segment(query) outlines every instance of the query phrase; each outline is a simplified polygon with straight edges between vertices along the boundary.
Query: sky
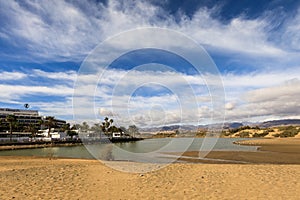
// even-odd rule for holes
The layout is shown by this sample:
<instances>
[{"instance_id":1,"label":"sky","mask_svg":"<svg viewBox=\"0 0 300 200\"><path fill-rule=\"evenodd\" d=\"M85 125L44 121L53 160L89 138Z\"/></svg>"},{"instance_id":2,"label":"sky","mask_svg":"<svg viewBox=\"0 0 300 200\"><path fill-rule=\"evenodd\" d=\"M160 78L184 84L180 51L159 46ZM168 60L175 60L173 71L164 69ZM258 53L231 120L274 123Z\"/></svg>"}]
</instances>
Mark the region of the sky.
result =
<instances>
[{"instance_id":1,"label":"sky","mask_svg":"<svg viewBox=\"0 0 300 200\"><path fill-rule=\"evenodd\" d=\"M300 95L300 2L296 0L255 1L251 0L238 1L230 0L194 0L180 1L175 0L121 1L109 0L105 1L87 0L36 1L32 0L14 1L0 0L0 107L16 108L23 109L26 102L30 105L29 109L38 110L41 115L50 115L73 123L85 120L89 122L99 122L106 116L114 118L117 124L126 126L134 124L140 127L146 127L179 124L205 124L221 122L256 122L279 119L300 118L300 106L298 102ZM209 64L199 70L186 58L207 60ZM184 52L185 58L175 52ZM217 84L219 92L213 92ZM153 44L158 48L148 48Z\"/></svg>"}]
</instances>

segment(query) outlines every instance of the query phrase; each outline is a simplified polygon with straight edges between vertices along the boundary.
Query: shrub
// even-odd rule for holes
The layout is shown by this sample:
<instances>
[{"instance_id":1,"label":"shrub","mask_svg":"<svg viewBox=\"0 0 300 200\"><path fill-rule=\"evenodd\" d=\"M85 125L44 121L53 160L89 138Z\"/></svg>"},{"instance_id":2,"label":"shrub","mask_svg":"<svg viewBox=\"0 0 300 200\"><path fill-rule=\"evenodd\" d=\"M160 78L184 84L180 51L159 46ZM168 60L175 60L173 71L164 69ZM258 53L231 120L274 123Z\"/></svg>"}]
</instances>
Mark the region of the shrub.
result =
<instances>
[{"instance_id":1,"label":"shrub","mask_svg":"<svg viewBox=\"0 0 300 200\"><path fill-rule=\"evenodd\" d=\"M241 131L243 132L240 132L237 136L244 138L249 137L250 133L246 131Z\"/></svg>"},{"instance_id":2,"label":"shrub","mask_svg":"<svg viewBox=\"0 0 300 200\"><path fill-rule=\"evenodd\" d=\"M292 130L287 130L283 131L280 135L280 137L293 137L298 134L299 131L294 129Z\"/></svg>"},{"instance_id":3,"label":"shrub","mask_svg":"<svg viewBox=\"0 0 300 200\"><path fill-rule=\"evenodd\" d=\"M222 131L221 136L229 136L233 134L233 132L232 134L229 130L228 132L226 131Z\"/></svg>"},{"instance_id":4,"label":"shrub","mask_svg":"<svg viewBox=\"0 0 300 200\"><path fill-rule=\"evenodd\" d=\"M207 130L201 130L197 132L196 135L198 137L205 137L207 133Z\"/></svg>"},{"instance_id":5,"label":"shrub","mask_svg":"<svg viewBox=\"0 0 300 200\"><path fill-rule=\"evenodd\" d=\"M287 127L279 127L279 130L283 131L282 132L278 134L275 134L272 136L277 137L293 137L299 133L299 129L296 128L298 127L289 126Z\"/></svg>"},{"instance_id":6,"label":"shrub","mask_svg":"<svg viewBox=\"0 0 300 200\"><path fill-rule=\"evenodd\" d=\"M266 130L262 133L257 133L253 134L253 137L263 137L269 134L269 130Z\"/></svg>"}]
</instances>

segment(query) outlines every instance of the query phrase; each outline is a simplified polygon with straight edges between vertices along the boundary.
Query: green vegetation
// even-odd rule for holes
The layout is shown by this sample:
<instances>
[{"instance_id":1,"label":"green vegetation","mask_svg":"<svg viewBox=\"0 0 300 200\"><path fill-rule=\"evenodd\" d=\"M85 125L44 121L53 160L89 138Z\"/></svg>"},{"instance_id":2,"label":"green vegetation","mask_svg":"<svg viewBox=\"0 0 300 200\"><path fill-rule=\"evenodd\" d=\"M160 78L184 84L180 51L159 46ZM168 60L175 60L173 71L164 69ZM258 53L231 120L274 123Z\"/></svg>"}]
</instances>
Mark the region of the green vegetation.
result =
<instances>
[{"instance_id":1,"label":"green vegetation","mask_svg":"<svg viewBox=\"0 0 300 200\"><path fill-rule=\"evenodd\" d=\"M246 138L250 136L250 133L246 131L243 131L238 134L236 135L242 138Z\"/></svg>"},{"instance_id":2,"label":"green vegetation","mask_svg":"<svg viewBox=\"0 0 300 200\"><path fill-rule=\"evenodd\" d=\"M176 133L174 132L159 132L152 137L154 138L162 138L171 137L175 137L176 135Z\"/></svg>"},{"instance_id":3,"label":"green vegetation","mask_svg":"<svg viewBox=\"0 0 300 200\"><path fill-rule=\"evenodd\" d=\"M235 134L230 132L231 131L224 131L224 129L221 133L221 137L227 137L233 134Z\"/></svg>"},{"instance_id":4,"label":"green vegetation","mask_svg":"<svg viewBox=\"0 0 300 200\"><path fill-rule=\"evenodd\" d=\"M269 132L272 132L270 130L266 130L264 131L262 132L264 133L255 133L251 136L254 137L263 137L269 134Z\"/></svg>"},{"instance_id":5,"label":"green vegetation","mask_svg":"<svg viewBox=\"0 0 300 200\"><path fill-rule=\"evenodd\" d=\"M56 125L54 121L54 117L50 116L49 116L48 117L47 116L43 122L43 123L48 129L48 138L52 137L50 136L51 130L55 125Z\"/></svg>"},{"instance_id":6,"label":"green vegetation","mask_svg":"<svg viewBox=\"0 0 300 200\"><path fill-rule=\"evenodd\" d=\"M242 126L238 128L230 129L229 130L230 133L233 134L244 130L251 129L255 130L259 130L261 129L257 126L253 127L251 127L247 125L248 126Z\"/></svg>"},{"instance_id":7,"label":"green vegetation","mask_svg":"<svg viewBox=\"0 0 300 200\"><path fill-rule=\"evenodd\" d=\"M30 132L31 132L31 137L34 138L36 137L36 132L37 134L38 130L36 126L37 125L32 124L28 124L30 125L24 128L26 129L23 130Z\"/></svg>"},{"instance_id":8,"label":"green vegetation","mask_svg":"<svg viewBox=\"0 0 300 200\"><path fill-rule=\"evenodd\" d=\"M196 133L196 137L205 137L208 131L206 130L208 129L200 129L202 130L198 130Z\"/></svg>"},{"instance_id":9,"label":"green vegetation","mask_svg":"<svg viewBox=\"0 0 300 200\"><path fill-rule=\"evenodd\" d=\"M101 128L105 135L106 134L108 136L113 136L111 135L115 132L120 132L120 129L113 125L113 121L114 123L113 119L109 119L108 117L105 117L104 122L102 122Z\"/></svg>"},{"instance_id":10,"label":"green vegetation","mask_svg":"<svg viewBox=\"0 0 300 200\"><path fill-rule=\"evenodd\" d=\"M9 115L6 117L6 121L9 125L9 128L10 132L9 130L10 134L10 141L12 141L12 137L13 127L14 125L17 121L15 116L13 115Z\"/></svg>"},{"instance_id":11,"label":"green vegetation","mask_svg":"<svg viewBox=\"0 0 300 200\"><path fill-rule=\"evenodd\" d=\"M135 135L140 135L139 131L136 125L131 125L127 128L129 129L127 131L126 128L124 132L126 133L127 132L130 136L135 137L137 136Z\"/></svg>"},{"instance_id":12,"label":"green vegetation","mask_svg":"<svg viewBox=\"0 0 300 200\"><path fill-rule=\"evenodd\" d=\"M279 130L282 131L282 132L278 134L274 134L273 136L278 137L293 137L299 133L299 129L297 127L291 126L287 126L283 127L278 127Z\"/></svg>"}]
</instances>

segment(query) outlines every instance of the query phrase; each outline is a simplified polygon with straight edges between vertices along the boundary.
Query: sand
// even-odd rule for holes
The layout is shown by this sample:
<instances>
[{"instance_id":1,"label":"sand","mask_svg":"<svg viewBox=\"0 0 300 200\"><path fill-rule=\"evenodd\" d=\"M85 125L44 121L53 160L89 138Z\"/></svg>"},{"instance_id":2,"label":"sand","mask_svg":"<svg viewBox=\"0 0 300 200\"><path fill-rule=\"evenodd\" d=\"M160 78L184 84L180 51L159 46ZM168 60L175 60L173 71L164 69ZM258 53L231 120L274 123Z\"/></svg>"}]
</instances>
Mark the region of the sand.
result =
<instances>
[{"instance_id":1,"label":"sand","mask_svg":"<svg viewBox=\"0 0 300 200\"><path fill-rule=\"evenodd\" d=\"M262 146L258 149L262 151L275 152L300 154L300 138L275 138L273 139L265 139L255 140L241 141L237 142L238 144L245 145L249 145Z\"/></svg>"},{"instance_id":2,"label":"sand","mask_svg":"<svg viewBox=\"0 0 300 200\"><path fill-rule=\"evenodd\" d=\"M115 199L298 199L300 195L300 165L257 165L253 164L249 165L231 164L182 164L178 163L169 165L163 169L143 174L128 173L120 172L108 167L95 160L57 159L16 157L0 157L0 199ZM127 163L119 163L125 166Z\"/></svg>"},{"instance_id":3,"label":"sand","mask_svg":"<svg viewBox=\"0 0 300 200\"><path fill-rule=\"evenodd\" d=\"M194 199L299 199L300 193L300 164L278 164L283 160L292 163L298 153L298 141L279 140L259 140L255 142L251 141L251 145L261 144L262 148L269 147L277 151L264 150L257 152L212 152L207 156L223 159L252 159L252 164L236 164L221 162L214 164L173 163L159 170L146 173L128 173L115 170L96 160L36 158L32 157L0 157L0 199L98 199ZM122 162L111 162L120 168L125 169L133 164L137 167L145 166L145 164ZM184 155L188 157L189 161L198 160L194 157L198 152L188 152ZM285 146L292 145L289 151L285 153ZM267 157L271 160L273 164L265 164ZM256 155L260 153L265 155L261 157Z\"/></svg>"}]
</instances>

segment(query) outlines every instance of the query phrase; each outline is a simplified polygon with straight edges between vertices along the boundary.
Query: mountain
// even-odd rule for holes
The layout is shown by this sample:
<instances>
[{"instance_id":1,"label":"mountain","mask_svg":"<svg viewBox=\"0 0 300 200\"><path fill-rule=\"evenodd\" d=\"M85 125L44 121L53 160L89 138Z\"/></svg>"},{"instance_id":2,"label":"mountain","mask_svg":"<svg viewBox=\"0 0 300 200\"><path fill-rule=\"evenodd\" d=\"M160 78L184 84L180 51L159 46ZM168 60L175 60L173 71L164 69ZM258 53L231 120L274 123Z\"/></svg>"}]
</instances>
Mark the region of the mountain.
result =
<instances>
[{"instance_id":1,"label":"mountain","mask_svg":"<svg viewBox=\"0 0 300 200\"><path fill-rule=\"evenodd\" d=\"M187 130L185 131L192 130L197 130L198 126L199 127L201 126L187 125L168 125L170 126L155 127L145 128L141 128L141 131L144 132L151 132L168 131L174 131L179 129L180 130Z\"/></svg>"},{"instance_id":2,"label":"mountain","mask_svg":"<svg viewBox=\"0 0 300 200\"><path fill-rule=\"evenodd\" d=\"M226 129L233 129L238 128L244 125L242 124L244 123L234 122L232 123L224 123L223 128Z\"/></svg>"},{"instance_id":3,"label":"mountain","mask_svg":"<svg viewBox=\"0 0 300 200\"><path fill-rule=\"evenodd\" d=\"M300 125L300 119L283 119L281 120L276 120L268 121L257 123L250 123L230 122L224 123L223 128L226 129L235 129L247 125L251 127L257 126L261 128L265 128L277 126L299 125ZM211 124L209 125L201 125L197 126L193 125L173 125L157 127L143 128L139 129L143 132L150 132L169 131L181 130L186 131L194 131L198 129L199 128L212 128L215 126L220 128L220 124Z\"/></svg>"},{"instance_id":4,"label":"mountain","mask_svg":"<svg viewBox=\"0 0 300 200\"><path fill-rule=\"evenodd\" d=\"M259 124L258 126L262 128L266 128L270 127L279 126L296 125L300 125L300 119L281 119L283 120L278 120L266 121Z\"/></svg>"}]
</instances>

